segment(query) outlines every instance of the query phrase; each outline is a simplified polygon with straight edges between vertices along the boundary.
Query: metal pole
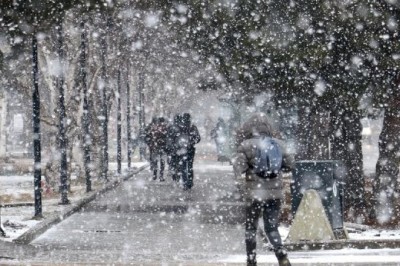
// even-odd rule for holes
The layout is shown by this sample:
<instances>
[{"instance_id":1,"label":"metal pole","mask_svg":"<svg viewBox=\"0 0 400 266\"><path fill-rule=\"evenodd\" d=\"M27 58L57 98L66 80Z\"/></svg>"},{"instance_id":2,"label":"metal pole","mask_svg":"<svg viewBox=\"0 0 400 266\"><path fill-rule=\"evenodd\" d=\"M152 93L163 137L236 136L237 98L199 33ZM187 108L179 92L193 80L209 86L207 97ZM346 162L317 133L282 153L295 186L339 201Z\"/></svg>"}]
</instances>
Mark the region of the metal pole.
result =
<instances>
[{"instance_id":1,"label":"metal pole","mask_svg":"<svg viewBox=\"0 0 400 266\"><path fill-rule=\"evenodd\" d=\"M35 218L42 218L42 206L41 183L41 145L40 122L40 98L38 84L38 56L37 52L38 48L37 43L36 32L33 33L32 40L32 64L33 86L32 98L33 108L32 116L33 134L34 173L34 188Z\"/></svg>"},{"instance_id":2,"label":"metal pole","mask_svg":"<svg viewBox=\"0 0 400 266\"><path fill-rule=\"evenodd\" d=\"M118 107L117 114L117 158L118 170L118 174L121 174L121 156L122 158L121 154L122 150L121 145L121 129L122 131L121 124L121 73L120 68L118 68L117 87L117 92L118 90L117 97L117 109Z\"/></svg>"},{"instance_id":3,"label":"metal pole","mask_svg":"<svg viewBox=\"0 0 400 266\"><path fill-rule=\"evenodd\" d=\"M60 72L57 79L57 83L59 90L59 137L60 161L60 179L61 185L60 189L61 193L61 200L60 204L69 204L68 195L68 189L67 166L67 152L66 125L66 113L64 99L64 59L63 34L62 19L60 18L58 22L57 32L58 46L58 52L60 68Z\"/></svg>"},{"instance_id":4,"label":"metal pole","mask_svg":"<svg viewBox=\"0 0 400 266\"><path fill-rule=\"evenodd\" d=\"M131 110L130 102L131 104L130 97L130 89L129 70L129 63L128 61L127 68L127 153L128 165L128 169L132 168L131 167L131 158L132 148L131 131L130 118L131 120L130 113L130 108Z\"/></svg>"},{"instance_id":5,"label":"metal pole","mask_svg":"<svg viewBox=\"0 0 400 266\"><path fill-rule=\"evenodd\" d=\"M87 83L86 79L87 75L86 70L86 38L85 21L86 20L82 19L81 24L81 46L80 63L80 67L81 85L83 89L83 116L82 121L83 119L84 149L84 164L86 180L86 192L90 192L92 190L91 185L91 173L90 164L91 160L90 153L91 135L89 129L90 125L89 114L89 107L88 98Z\"/></svg>"}]
</instances>

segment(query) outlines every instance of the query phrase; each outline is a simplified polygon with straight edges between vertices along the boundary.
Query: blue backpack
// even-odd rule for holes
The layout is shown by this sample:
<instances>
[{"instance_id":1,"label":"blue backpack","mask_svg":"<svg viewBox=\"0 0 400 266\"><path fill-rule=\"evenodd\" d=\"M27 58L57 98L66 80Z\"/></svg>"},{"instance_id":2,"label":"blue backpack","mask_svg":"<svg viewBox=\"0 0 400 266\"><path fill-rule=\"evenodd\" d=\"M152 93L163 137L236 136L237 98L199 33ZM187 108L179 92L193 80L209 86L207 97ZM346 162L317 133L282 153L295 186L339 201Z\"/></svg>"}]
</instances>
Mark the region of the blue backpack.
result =
<instances>
[{"instance_id":1,"label":"blue backpack","mask_svg":"<svg viewBox=\"0 0 400 266\"><path fill-rule=\"evenodd\" d=\"M272 178L277 177L282 167L283 155L280 147L276 141L270 137L263 137L258 140L256 147L256 152L255 163L253 166L253 171L261 178Z\"/></svg>"}]
</instances>

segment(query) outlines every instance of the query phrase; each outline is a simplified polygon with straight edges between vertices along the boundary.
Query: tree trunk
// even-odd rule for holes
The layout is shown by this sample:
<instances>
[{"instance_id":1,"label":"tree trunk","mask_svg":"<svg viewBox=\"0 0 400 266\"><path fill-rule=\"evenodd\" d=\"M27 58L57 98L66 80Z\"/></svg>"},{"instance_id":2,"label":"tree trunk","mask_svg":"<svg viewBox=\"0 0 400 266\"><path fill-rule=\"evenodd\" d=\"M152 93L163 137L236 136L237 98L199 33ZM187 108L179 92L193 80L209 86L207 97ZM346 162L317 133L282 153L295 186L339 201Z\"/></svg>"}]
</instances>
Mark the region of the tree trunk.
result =
<instances>
[{"instance_id":1,"label":"tree trunk","mask_svg":"<svg viewBox=\"0 0 400 266\"><path fill-rule=\"evenodd\" d=\"M130 111L131 107L130 90L129 67L129 61L127 64L127 79L126 77L127 83L126 82L127 89L127 93L126 91L127 99L127 124L127 151L128 169L132 168L131 167L131 161L132 145L131 130L131 126L130 122L131 116Z\"/></svg>"},{"instance_id":2,"label":"tree trunk","mask_svg":"<svg viewBox=\"0 0 400 266\"><path fill-rule=\"evenodd\" d=\"M6 158L7 156L7 135L6 128L7 128L6 124L8 108L7 104L8 100L9 97L7 91L2 91L4 92L0 92L0 158Z\"/></svg>"},{"instance_id":3,"label":"tree trunk","mask_svg":"<svg viewBox=\"0 0 400 266\"><path fill-rule=\"evenodd\" d=\"M107 63L106 61L108 45L107 44L107 33L108 21L107 25L102 37L101 42L101 59L102 65L101 76L103 85L102 86L101 116L101 120L100 122L102 130L101 153L101 176L103 180L108 180L108 120L108 104L107 99L108 94L107 73ZM105 19L108 20L108 18Z\"/></svg>"},{"instance_id":4,"label":"tree trunk","mask_svg":"<svg viewBox=\"0 0 400 266\"><path fill-rule=\"evenodd\" d=\"M117 162L118 166L117 168L118 174L121 174L121 162L122 152L121 141L122 137L121 135L122 131L121 114L121 72L120 68L118 68L117 87L118 92L117 95Z\"/></svg>"},{"instance_id":5,"label":"tree trunk","mask_svg":"<svg viewBox=\"0 0 400 266\"><path fill-rule=\"evenodd\" d=\"M143 93L144 87L144 75L143 70L139 72L138 92L139 98L139 137L140 149L139 147L140 160L143 160L145 156L146 147L145 146L144 138L145 120L145 116L144 111L145 113L144 106L144 91Z\"/></svg>"},{"instance_id":6,"label":"tree trunk","mask_svg":"<svg viewBox=\"0 0 400 266\"><path fill-rule=\"evenodd\" d=\"M42 205L41 182L41 144L40 121L40 97L38 85L39 80L38 79L38 51L36 33L35 31L32 36L32 63L33 85L32 99L33 105L32 119L33 129L33 144L34 166L34 189L35 211L35 217L42 217Z\"/></svg>"},{"instance_id":7,"label":"tree trunk","mask_svg":"<svg viewBox=\"0 0 400 266\"><path fill-rule=\"evenodd\" d=\"M65 72L64 64L65 64L64 60L63 27L63 23L61 17L57 24L57 39L58 45L57 49L58 51L60 72L58 73L57 82L57 86L59 90L59 101L58 105L59 117L59 130L58 135L60 158L60 180L61 204L69 204L68 195L68 176L67 153L66 125L66 113L64 99L64 70Z\"/></svg>"},{"instance_id":8,"label":"tree trunk","mask_svg":"<svg viewBox=\"0 0 400 266\"><path fill-rule=\"evenodd\" d=\"M372 218L376 220L376 222L383 224L396 222L397 219L400 214L399 206L397 202L398 194L398 185L400 158L400 140L399 136L400 128L400 113L399 109L400 103L400 90L398 84L384 113L383 126L379 139L379 157L376 166L376 174L374 182L374 190L373 205L374 209L371 214Z\"/></svg>"},{"instance_id":9,"label":"tree trunk","mask_svg":"<svg viewBox=\"0 0 400 266\"><path fill-rule=\"evenodd\" d=\"M344 193L344 197L345 217L352 220L361 218L362 220L364 218L365 206L365 191L364 189L365 183L363 171L362 139L361 134L362 128L360 120L361 116L360 111L342 107L331 113L331 157L335 160L341 160L345 165L347 170L347 174L345 178Z\"/></svg>"},{"instance_id":10,"label":"tree trunk","mask_svg":"<svg viewBox=\"0 0 400 266\"><path fill-rule=\"evenodd\" d=\"M309 107L303 106L299 108L298 116L299 122L296 129L298 138L297 141L297 147L296 160L325 160L329 159L329 116L326 110L321 109L323 108Z\"/></svg>"},{"instance_id":11,"label":"tree trunk","mask_svg":"<svg viewBox=\"0 0 400 266\"><path fill-rule=\"evenodd\" d=\"M85 22L83 19L81 22L81 31L80 64L80 69L81 85L83 92L83 115L82 119L83 127L83 136L84 162L84 166L86 182L86 192L90 192L92 190L91 185L91 171L90 167L91 159L90 154L91 136L90 127L89 110L88 93L87 82L86 77L87 79L86 64L86 35Z\"/></svg>"}]
</instances>

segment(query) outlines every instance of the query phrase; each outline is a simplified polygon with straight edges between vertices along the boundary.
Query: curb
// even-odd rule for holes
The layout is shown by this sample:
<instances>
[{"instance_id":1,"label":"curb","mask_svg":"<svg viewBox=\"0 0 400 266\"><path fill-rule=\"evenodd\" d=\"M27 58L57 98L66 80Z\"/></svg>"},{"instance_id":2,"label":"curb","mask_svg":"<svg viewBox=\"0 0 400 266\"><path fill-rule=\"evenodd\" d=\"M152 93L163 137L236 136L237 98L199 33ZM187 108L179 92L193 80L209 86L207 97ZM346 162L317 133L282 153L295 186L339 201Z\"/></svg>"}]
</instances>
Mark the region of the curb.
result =
<instances>
[{"instance_id":1,"label":"curb","mask_svg":"<svg viewBox=\"0 0 400 266\"><path fill-rule=\"evenodd\" d=\"M103 188L97 191L91 192L85 197L70 206L60 213L52 215L48 218L34 226L17 238L13 240L14 243L27 245L40 235L46 231L52 226L58 223L80 210L83 206L97 198L97 197L118 186L122 183L143 170L149 166L147 164L123 175L122 178L118 179L106 184Z\"/></svg>"},{"instance_id":2,"label":"curb","mask_svg":"<svg viewBox=\"0 0 400 266\"><path fill-rule=\"evenodd\" d=\"M36 248L32 246L28 246L11 242L7 242L2 240L0 240L0 260L6 260L11 262L20 258L23 258L27 256L33 256L37 253L37 249ZM0 265L5 265L1 261Z\"/></svg>"},{"instance_id":3,"label":"curb","mask_svg":"<svg viewBox=\"0 0 400 266\"><path fill-rule=\"evenodd\" d=\"M391 249L400 248L400 239L379 239L363 240L336 240L323 242L319 241L311 241L295 243L285 243L284 245L288 251L300 251L323 250L335 250L348 248L349 249L381 249L386 248Z\"/></svg>"}]
</instances>

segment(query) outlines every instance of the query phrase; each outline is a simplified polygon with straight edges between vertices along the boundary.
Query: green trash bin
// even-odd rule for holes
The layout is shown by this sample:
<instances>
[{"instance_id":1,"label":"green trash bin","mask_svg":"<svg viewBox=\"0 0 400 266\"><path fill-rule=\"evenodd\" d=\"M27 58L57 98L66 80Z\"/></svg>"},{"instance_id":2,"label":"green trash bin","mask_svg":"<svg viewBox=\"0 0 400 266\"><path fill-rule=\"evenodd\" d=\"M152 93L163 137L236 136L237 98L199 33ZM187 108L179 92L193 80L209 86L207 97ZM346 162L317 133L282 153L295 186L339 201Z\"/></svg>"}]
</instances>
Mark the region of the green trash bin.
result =
<instances>
[{"instance_id":1,"label":"green trash bin","mask_svg":"<svg viewBox=\"0 0 400 266\"><path fill-rule=\"evenodd\" d=\"M291 197L292 213L293 218L299 206L304 192L309 189L313 189L317 191L321 198L322 203L334 233L338 239L342 238L341 236L344 232L343 203L344 195L343 184L346 171L343 162L336 160L312 160L308 161L299 161L295 163L295 167L293 171L291 186Z\"/></svg>"}]
</instances>

